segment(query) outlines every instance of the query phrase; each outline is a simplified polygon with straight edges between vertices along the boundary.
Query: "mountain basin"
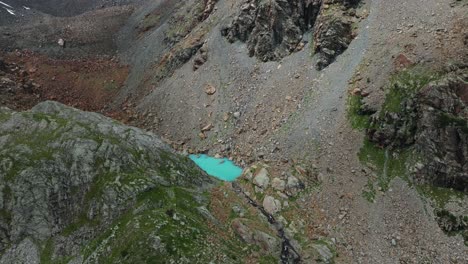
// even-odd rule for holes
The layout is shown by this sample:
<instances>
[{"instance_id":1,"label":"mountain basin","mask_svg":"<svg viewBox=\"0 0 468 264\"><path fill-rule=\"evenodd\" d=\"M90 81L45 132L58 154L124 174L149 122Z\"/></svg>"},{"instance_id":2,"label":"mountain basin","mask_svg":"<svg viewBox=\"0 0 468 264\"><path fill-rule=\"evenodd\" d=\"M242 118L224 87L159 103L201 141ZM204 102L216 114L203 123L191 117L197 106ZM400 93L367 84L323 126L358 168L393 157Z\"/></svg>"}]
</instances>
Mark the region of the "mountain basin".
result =
<instances>
[{"instance_id":1,"label":"mountain basin","mask_svg":"<svg viewBox=\"0 0 468 264\"><path fill-rule=\"evenodd\" d=\"M226 158L216 158L209 156L205 154L193 154L188 157L193 161L203 170L209 175L210 175L224 181L233 181L237 178L242 174L242 168L233 163L232 161Z\"/></svg>"}]
</instances>

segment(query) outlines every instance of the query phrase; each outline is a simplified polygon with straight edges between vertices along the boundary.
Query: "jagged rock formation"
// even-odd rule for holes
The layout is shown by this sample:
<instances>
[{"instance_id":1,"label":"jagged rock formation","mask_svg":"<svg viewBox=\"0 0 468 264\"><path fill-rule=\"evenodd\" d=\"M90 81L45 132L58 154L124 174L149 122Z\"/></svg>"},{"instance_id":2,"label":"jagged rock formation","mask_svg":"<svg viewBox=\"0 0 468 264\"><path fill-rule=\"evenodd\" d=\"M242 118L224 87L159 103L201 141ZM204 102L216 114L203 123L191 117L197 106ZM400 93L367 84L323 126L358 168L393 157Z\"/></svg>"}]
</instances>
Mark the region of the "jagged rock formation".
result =
<instances>
[{"instance_id":1,"label":"jagged rock formation","mask_svg":"<svg viewBox=\"0 0 468 264\"><path fill-rule=\"evenodd\" d=\"M223 29L222 33L231 42L238 40L246 42L250 56L255 56L264 61L275 60L288 55L297 49L303 37L303 33L313 26L317 17L321 4L321 0L309 1L286 1L282 0L266 1L249 0L242 5L240 13L232 22L228 27Z\"/></svg>"},{"instance_id":2,"label":"jagged rock formation","mask_svg":"<svg viewBox=\"0 0 468 264\"><path fill-rule=\"evenodd\" d=\"M44 102L27 112L14 112L4 108L0 110L0 249L1 254L0 263L38 263L42 261L72 261L76 263L101 263L105 260L114 263L140 263L162 258L166 261L188 262L193 258L207 263L216 257L230 261L223 244L215 245L216 239L208 238L214 234L207 223L215 221L207 209L207 198L203 193L217 181L198 170L188 158L175 154L153 134L123 125L97 114L79 111L54 102Z\"/></svg>"},{"instance_id":3,"label":"jagged rock formation","mask_svg":"<svg viewBox=\"0 0 468 264\"><path fill-rule=\"evenodd\" d=\"M314 36L314 50L318 58L316 64L316 69L321 70L333 62L335 58L346 50L354 37L352 31L351 22L346 17L330 11L329 15L326 15L320 18L315 29Z\"/></svg>"},{"instance_id":4,"label":"jagged rock formation","mask_svg":"<svg viewBox=\"0 0 468 264\"><path fill-rule=\"evenodd\" d=\"M423 181L429 182L438 186L449 187L463 191L468 192L468 75L455 78L448 78L436 84L430 85L422 90L418 101L419 105L418 111L420 116L417 126L416 143L420 152L423 153L426 165L421 172L424 176Z\"/></svg>"},{"instance_id":5,"label":"jagged rock formation","mask_svg":"<svg viewBox=\"0 0 468 264\"><path fill-rule=\"evenodd\" d=\"M440 79L423 86L419 91L408 91L408 87L398 83L394 84L395 93L391 94L380 115L374 119L368 132L369 139L384 147L402 148L414 145L422 159L423 165L416 173L415 180L424 183L430 183L437 186L448 187L467 192L468 188L468 75L466 68L451 73ZM401 102L392 96L400 96ZM409 83L417 83L419 80L413 80Z\"/></svg>"},{"instance_id":6,"label":"jagged rock formation","mask_svg":"<svg viewBox=\"0 0 468 264\"><path fill-rule=\"evenodd\" d=\"M291 1L278 0L274 1L265 1L249 0L243 4L239 15L235 17L229 26L222 29L222 34L231 42L238 40L246 42L250 56L255 56L264 61L276 60L284 57L302 48L307 41L303 37L306 32L314 27L314 51L319 54L317 69L321 70L330 64L340 54L346 49L353 38L351 23L347 17L348 13L343 12L341 8L345 9L356 6L360 1L331 1L313 0Z\"/></svg>"}]
</instances>

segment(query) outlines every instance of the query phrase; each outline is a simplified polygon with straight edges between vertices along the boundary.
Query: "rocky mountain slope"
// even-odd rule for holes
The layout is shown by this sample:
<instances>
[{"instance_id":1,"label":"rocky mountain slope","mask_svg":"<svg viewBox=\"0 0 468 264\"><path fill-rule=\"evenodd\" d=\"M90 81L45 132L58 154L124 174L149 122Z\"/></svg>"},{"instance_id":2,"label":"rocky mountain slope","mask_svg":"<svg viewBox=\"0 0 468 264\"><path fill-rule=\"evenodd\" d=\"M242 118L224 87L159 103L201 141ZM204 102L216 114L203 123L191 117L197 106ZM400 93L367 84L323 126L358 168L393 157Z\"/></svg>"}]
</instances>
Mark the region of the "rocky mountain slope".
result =
<instances>
[{"instance_id":1,"label":"rocky mountain slope","mask_svg":"<svg viewBox=\"0 0 468 264\"><path fill-rule=\"evenodd\" d=\"M207 241L211 235L207 222L214 221L206 208L208 204L207 189L216 184L214 179L204 174L187 158L176 154L152 134L119 124L114 121L96 114L79 111L54 102L46 102L37 105L29 112L13 112L3 108L0 115L1 169L1 249L3 253L0 263L52 263L64 261L91 263L134 263L164 258L169 262L171 258L176 262L196 258L208 261L229 244L210 245Z\"/></svg>"},{"instance_id":2,"label":"rocky mountain slope","mask_svg":"<svg viewBox=\"0 0 468 264\"><path fill-rule=\"evenodd\" d=\"M51 99L86 110L96 111L152 132L181 154L200 153L229 157L246 170L235 183L219 183L193 168L193 164L161 143L153 134L125 126L95 114L79 112L56 103L46 102L26 112L3 111L1 116L3 177L4 190L2 221L2 259L6 264L19 257L43 262L88 263L147 263L163 256L162 262L267 263L468 263L467 137L468 2L453 0L294 0L80 1L36 1L1 1L13 6L18 15L0 13L0 103L18 111L28 109L38 102Z\"/></svg>"}]
</instances>

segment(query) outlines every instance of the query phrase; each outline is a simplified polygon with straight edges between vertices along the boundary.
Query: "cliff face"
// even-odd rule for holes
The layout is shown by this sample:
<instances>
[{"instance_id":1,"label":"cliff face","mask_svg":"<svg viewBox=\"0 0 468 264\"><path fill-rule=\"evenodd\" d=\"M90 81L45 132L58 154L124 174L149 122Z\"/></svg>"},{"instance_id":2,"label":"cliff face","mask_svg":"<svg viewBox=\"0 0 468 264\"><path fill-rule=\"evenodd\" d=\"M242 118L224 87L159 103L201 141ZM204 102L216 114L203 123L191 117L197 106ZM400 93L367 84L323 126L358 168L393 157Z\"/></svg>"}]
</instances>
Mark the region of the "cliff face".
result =
<instances>
[{"instance_id":1,"label":"cliff face","mask_svg":"<svg viewBox=\"0 0 468 264\"><path fill-rule=\"evenodd\" d=\"M54 102L44 102L27 112L13 112L3 108L0 113L0 237L1 263L33 263L74 259L78 263L126 262L131 263L146 262L153 258L163 258L167 260L183 260L196 258L210 260L219 251L223 250L223 245L208 245L209 229L208 224L213 218L207 210L207 197L204 191L217 182L197 168L188 158L175 154L153 134L122 125L97 114L79 111Z\"/></svg>"},{"instance_id":2,"label":"cliff face","mask_svg":"<svg viewBox=\"0 0 468 264\"><path fill-rule=\"evenodd\" d=\"M383 147L400 149L414 146L421 157L414 176L415 180L420 183L427 183L438 186L452 188L466 192L468 187L468 166L467 161L468 147L468 90L466 65L460 69L444 74L434 74L430 76L420 75L404 81L398 81L394 83L379 116L375 118L368 131L369 139Z\"/></svg>"},{"instance_id":3,"label":"cliff face","mask_svg":"<svg viewBox=\"0 0 468 264\"><path fill-rule=\"evenodd\" d=\"M314 25L318 13L320 9L320 1L314 1L311 3L305 3L309 1L246 1L242 6L239 15L234 18L229 27L223 29L223 33L229 41L239 40L247 43L250 56L255 56L264 61L279 59L289 54L299 48L302 40L302 34L310 27Z\"/></svg>"},{"instance_id":4,"label":"cliff face","mask_svg":"<svg viewBox=\"0 0 468 264\"><path fill-rule=\"evenodd\" d=\"M289 1L267 1L249 0L243 4L239 13L232 21L229 26L222 29L222 33L231 42L238 40L247 43L247 47L250 56L255 56L264 61L277 60L303 48L309 40L303 36L315 27L314 46L314 52L319 53L320 58L317 63L317 68L322 69L329 65L340 54L347 48L352 39L350 16L347 10L357 5L360 1L333 1L311 0Z\"/></svg>"}]
</instances>

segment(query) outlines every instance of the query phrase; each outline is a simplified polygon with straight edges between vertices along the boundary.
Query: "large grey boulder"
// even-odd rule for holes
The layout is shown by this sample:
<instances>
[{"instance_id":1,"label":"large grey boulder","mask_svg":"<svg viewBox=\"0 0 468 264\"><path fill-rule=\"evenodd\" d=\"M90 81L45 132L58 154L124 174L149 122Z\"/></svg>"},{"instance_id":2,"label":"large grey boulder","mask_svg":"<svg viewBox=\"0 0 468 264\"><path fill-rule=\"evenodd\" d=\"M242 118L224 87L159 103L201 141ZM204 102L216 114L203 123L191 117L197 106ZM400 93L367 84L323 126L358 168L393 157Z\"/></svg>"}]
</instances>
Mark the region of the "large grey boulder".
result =
<instances>
[{"instance_id":1,"label":"large grey boulder","mask_svg":"<svg viewBox=\"0 0 468 264\"><path fill-rule=\"evenodd\" d=\"M286 182L283 180L279 178L273 178L272 183L272 188L275 190L280 191L284 191L286 187Z\"/></svg>"},{"instance_id":2,"label":"large grey boulder","mask_svg":"<svg viewBox=\"0 0 468 264\"><path fill-rule=\"evenodd\" d=\"M281 211L281 202L273 197L271 196L265 196L264 200L263 201L263 206L266 212L273 215Z\"/></svg>"},{"instance_id":3,"label":"large grey boulder","mask_svg":"<svg viewBox=\"0 0 468 264\"><path fill-rule=\"evenodd\" d=\"M260 170L255 176L253 180L253 183L257 186L264 190L267 188L268 188L270 181L268 170L265 168L261 168Z\"/></svg>"}]
</instances>

